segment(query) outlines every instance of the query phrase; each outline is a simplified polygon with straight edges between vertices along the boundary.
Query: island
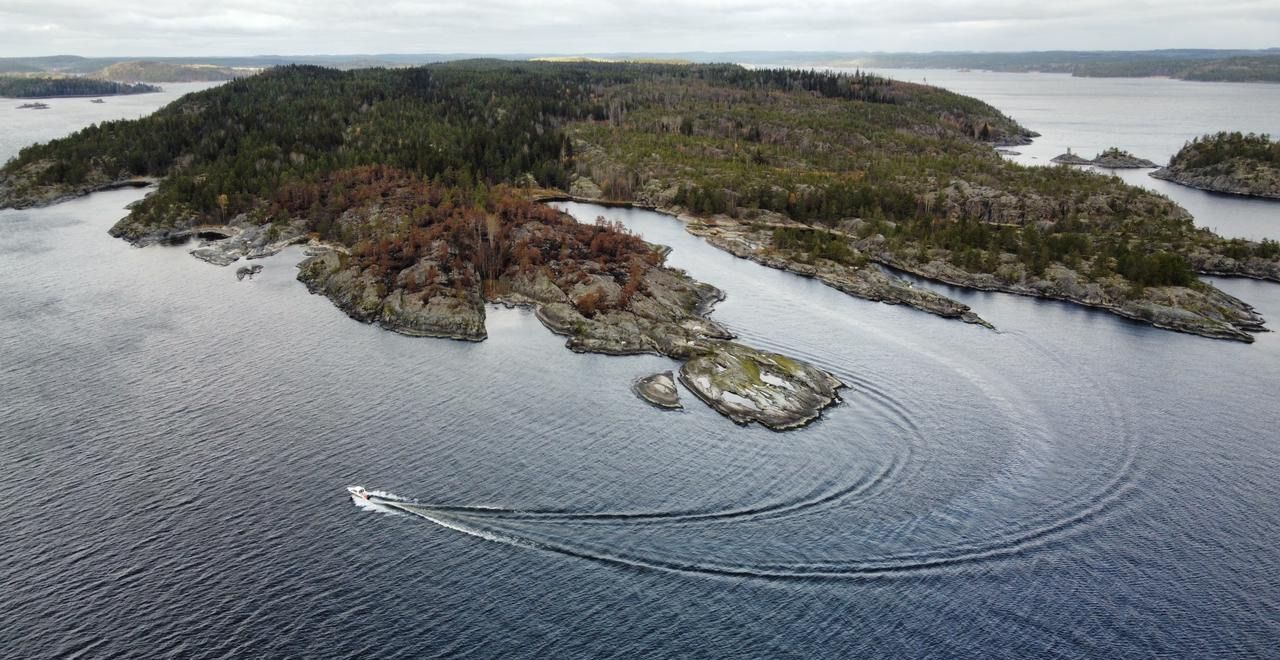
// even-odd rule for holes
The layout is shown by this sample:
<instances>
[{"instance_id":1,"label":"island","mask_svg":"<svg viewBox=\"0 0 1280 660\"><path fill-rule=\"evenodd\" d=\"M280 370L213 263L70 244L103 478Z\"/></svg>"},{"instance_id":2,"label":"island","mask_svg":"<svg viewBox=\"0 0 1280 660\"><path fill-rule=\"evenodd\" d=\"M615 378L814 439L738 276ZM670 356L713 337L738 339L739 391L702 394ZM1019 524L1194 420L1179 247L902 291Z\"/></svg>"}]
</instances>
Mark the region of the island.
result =
<instances>
[{"instance_id":1,"label":"island","mask_svg":"<svg viewBox=\"0 0 1280 660\"><path fill-rule=\"evenodd\" d=\"M657 209L680 219L689 231L740 257L816 279L855 297L914 308L939 318L990 328L977 310L919 284L920 280L1071 302L1170 330L1249 343L1265 322L1250 305L1197 278L1202 273L1280 281L1280 248L1272 241L1228 240L1195 226L1189 213L1167 198L1094 172L1018 165L1002 158L992 147L1029 142L1035 134L986 103L937 88L870 75L715 65L474 60L409 68L342 71L314 66L286 66L185 96L148 117L93 125L65 138L27 148L0 170L0 207L45 204L112 186L159 181L110 232L137 244L197 241L193 254L219 266L257 258L300 243L308 253L297 277L353 318L408 335L482 341L487 304L526 305L573 350L612 354L654 353L680 360L683 385L729 418L784 430L808 423L839 398L840 379L813 365L746 346L707 316L721 292L665 265L663 251L609 223L579 223L540 201L576 199Z\"/></svg>"},{"instance_id":2,"label":"island","mask_svg":"<svg viewBox=\"0 0 1280 660\"><path fill-rule=\"evenodd\" d=\"M135 94L158 92L160 88L151 85L122 83L113 81L79 77L50 77L0 76L0 96L14 98L48 98L78 96L95 96Z\"/></svg>"},{"instance_id":3,"label":"island","mask_svg":"<svg viewBox=\"0 0 1280 660\"><path fill-rule=\"evenodd\" d=\"M1124 150L1115 147L1111 147L1098 154L1092 159L1086 159L1076 154L1072 153L1070 149L1065 153L1054 157L1051 161L1058 164L1099 167L1109 169L1142 169L1159 167L1156 163L1147 159L1140 158Z\"/></svg>"},{"instance_id":4,"label":"island","mask_svg":"<svg viewBox=\"0 0 1280 660\"><path fill-rule=\"evenodd\" d=\"M1092 160L1084 158L1068 149L1068 151L1051 159L1051 162L1064 165L1070 165L1089 166L1093 165Z\"/></svg>"},{"instance_id":5,"label":"island","mask_svg":"<svg viewBox=\"0 0 1280 660\"><path fill-rule=\"evenodd\" d=\"M1272 140L1269 135L1245 134L1238 132L1222 132L1194 139L1183 146L1170 160L1168 165L1151 173L1153 177L1208 191L1263 198L1280 199L1280 142Z\"/></svg>"},{"instance_id":6,"label":"island","mask_svg":"<svg viewBox=\"0 0 1280 660\"><path fill-rule=\"evenodd\" d=\"M1091 162L1095 166L1111 169L1139 169L1158 168L1157 164L1151 160L1138 157L1127 151L1115 147L1111 147L1098 154Z\"/></svg>"}]
</instances>

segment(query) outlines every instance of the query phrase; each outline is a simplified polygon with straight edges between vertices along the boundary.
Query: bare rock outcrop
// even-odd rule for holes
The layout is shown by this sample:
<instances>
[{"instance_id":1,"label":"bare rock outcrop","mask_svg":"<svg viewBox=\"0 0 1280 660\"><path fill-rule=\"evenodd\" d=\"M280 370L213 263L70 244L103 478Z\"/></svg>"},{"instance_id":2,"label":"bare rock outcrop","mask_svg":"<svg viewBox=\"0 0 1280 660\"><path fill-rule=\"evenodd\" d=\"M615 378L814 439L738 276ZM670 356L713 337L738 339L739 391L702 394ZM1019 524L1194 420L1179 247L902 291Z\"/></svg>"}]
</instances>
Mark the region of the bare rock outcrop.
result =
<instances>
[{"instance_id":1,"label":"bare rock outcrop","mask_svg":"<svg viewBox=\"0 0 1280 660\"><path fill-rule=\"evenodd\" d=\"M703 352L689 360L680 370L680 381L703 401L739 424L759 423L773 430L785 430L802 426L818 418L822 410L836 401L843 383L831 374L798 360L731 342L715 342Z\"/></svg>"},{"instance_id":2,"label":"bare rock outcrop","mask_svg":"<svg viewBox=\"0 0 1280 660\"><path fill-rule=\"evenodd\" d=\"M683 407L680 401L672 371L666 371L640 379L633 384L633 391L642 399L657 407L667 409L679 409Z\"/></svg>"}]
</instances>

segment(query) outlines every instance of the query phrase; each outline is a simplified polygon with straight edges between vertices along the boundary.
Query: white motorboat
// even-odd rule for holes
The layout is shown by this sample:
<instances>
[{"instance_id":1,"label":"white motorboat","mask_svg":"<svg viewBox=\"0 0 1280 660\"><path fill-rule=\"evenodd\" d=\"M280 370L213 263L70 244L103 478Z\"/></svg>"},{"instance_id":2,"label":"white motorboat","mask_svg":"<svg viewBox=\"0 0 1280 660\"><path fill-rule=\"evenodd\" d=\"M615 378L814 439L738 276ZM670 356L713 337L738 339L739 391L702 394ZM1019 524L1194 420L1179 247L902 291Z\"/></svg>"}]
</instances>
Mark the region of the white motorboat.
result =
<instances>
[{"instance_id":1,"label":"white motorboat","mask_svg":"<svg viewBox=\"0 0 1280 660\"><path fill-rule=\"evenodd\" d=\"M353 496L368 501L370 500L371 496L365 488L361 486L348 486L347 491Z\"/></svg>"}]
</instances>

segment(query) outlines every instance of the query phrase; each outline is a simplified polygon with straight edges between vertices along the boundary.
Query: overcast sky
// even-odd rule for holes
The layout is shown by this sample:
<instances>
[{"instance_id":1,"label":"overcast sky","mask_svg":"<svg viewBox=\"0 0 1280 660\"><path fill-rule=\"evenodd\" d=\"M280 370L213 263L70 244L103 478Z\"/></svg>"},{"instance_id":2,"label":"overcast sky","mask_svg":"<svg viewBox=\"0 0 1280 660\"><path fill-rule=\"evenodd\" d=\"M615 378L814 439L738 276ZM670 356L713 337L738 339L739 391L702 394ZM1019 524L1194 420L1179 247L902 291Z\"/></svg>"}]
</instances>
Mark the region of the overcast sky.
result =
<instances>
[{"instance_id":1,"label":"overcast sky","mask_svg":"<svg viewBox=\"0 0 1280 660\"><path fill-rule=\"evenodd\" d=\"M940 50L1148 49L1185 47L1256 48L1280 46L1280 0L1036 0L862 0L791 2L784 0L668 0L664 2L537 0L0 0L0 56L71 54L107 56L400 53L548 53L767 50L921 51Z\"/></svg>"}]
</instances>

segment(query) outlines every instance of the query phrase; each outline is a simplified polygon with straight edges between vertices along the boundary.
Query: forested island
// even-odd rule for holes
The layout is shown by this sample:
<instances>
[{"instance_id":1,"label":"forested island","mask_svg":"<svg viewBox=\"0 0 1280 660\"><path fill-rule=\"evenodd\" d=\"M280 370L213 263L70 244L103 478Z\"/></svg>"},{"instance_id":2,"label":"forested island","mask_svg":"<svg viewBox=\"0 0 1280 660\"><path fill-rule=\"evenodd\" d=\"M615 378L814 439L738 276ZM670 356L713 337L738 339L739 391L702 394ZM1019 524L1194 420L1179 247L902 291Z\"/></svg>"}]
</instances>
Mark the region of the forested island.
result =
<instances>
[{"instance_id":1,"label":"forested island","mask_svg":"<svg viewBox=\"0 0 1280 660\"><path fill-rule=\"evenodd\" d=\"M1208 82L1280 82L1280 54L1259 56L1242 56L1208 59L1174 59L1166 60L1140 59L1129 61L1095 62L1074 67L1071 74L1082 77L1167 77L1184 80Z\"/></svg>"},{"instance_id":2,"label":"forested island","mask_svg":"<svg viewBox=\"0 0 1280 660\"><path fill-rule=\"evenodd\" d=\"M0 96L15 98L47 98L71 96L102 96L159 92L160 88L145 84L131 84L90 78L72 77L16 77L0 76Z\"/></svg>"},{"instance_id":3,"label":"forested island","mask_svg":"<svg viewBox=\"0 0 1280 660\"><path fill-rule=\"evenodd\" d=\"M1173 156L1167 166L1152 173L1151 176L1199 189L1247 196L1280 199L1280 142L1272 141L1269 135L1245 134L1238 132L1222 132L1198 138L1188 143Z\"/></svg>"},{"instance_id":4,"label":"forested island","mask_svg":"<svg viewBox=\"0 0 1280 660\"><path fill-rule=\"evenodd\" d=\"M470 292L457 300L498 300L515 279L505 269L522 261L499 228L517 222L494 207L521 198L568 197L640 204L681 215L691 230L738 255L817 278L855 296L909 305L945 317L984 324L974 311L952 299L907 284L895 271L968 287L1071 301L1162 327L1212 337L1249 341L1264 322L1247 304L1196 278L1197 272L1280 280L1280 251L1275 243L1224 239L1194 226L1188 213L1166 198L1090 172L1018 166L999 157L992 145L1025 143L1033 134L985 103L938 89L869 75L697 65L469 61L408 69L340 71L315 67L284 67L185 97L145 119L103 123L61 140L25 149L0 171L0 204L10 207L46 203L142 177L162 178L157 190L134 207L112 233L142 243L181 237L214 225L231 238L205 256L224 261L310 235L332 247L323 268L366 282L357 297L334 291L315 265L303 269L304 278L357 317L396 325L400 299L432 305L424 288L396 299L403 272L421 270L433 251L456 251L461 263L437 254L435 276L420 280ZM619 296L566 287L576 268L560 270L573 249L530 258L567 298L566 308L540 302L543 320L584 351L617 344L599 337L614 331L577 320L600 318L601 310L629 311L620 294L634 280L628 267L609 271ZM436 227L439 206L477 208L469 245L507 246L496 271L456 233L428 240L412 229ZM360 167L390 168L391 191L429 184L434 193L391 208L372 203ZM606 265L594 238L574 261ZM474 324L456 330L421 333L479 336ZM676 353L642 341L637 350Z\"/></svg>"}]
</instances>

